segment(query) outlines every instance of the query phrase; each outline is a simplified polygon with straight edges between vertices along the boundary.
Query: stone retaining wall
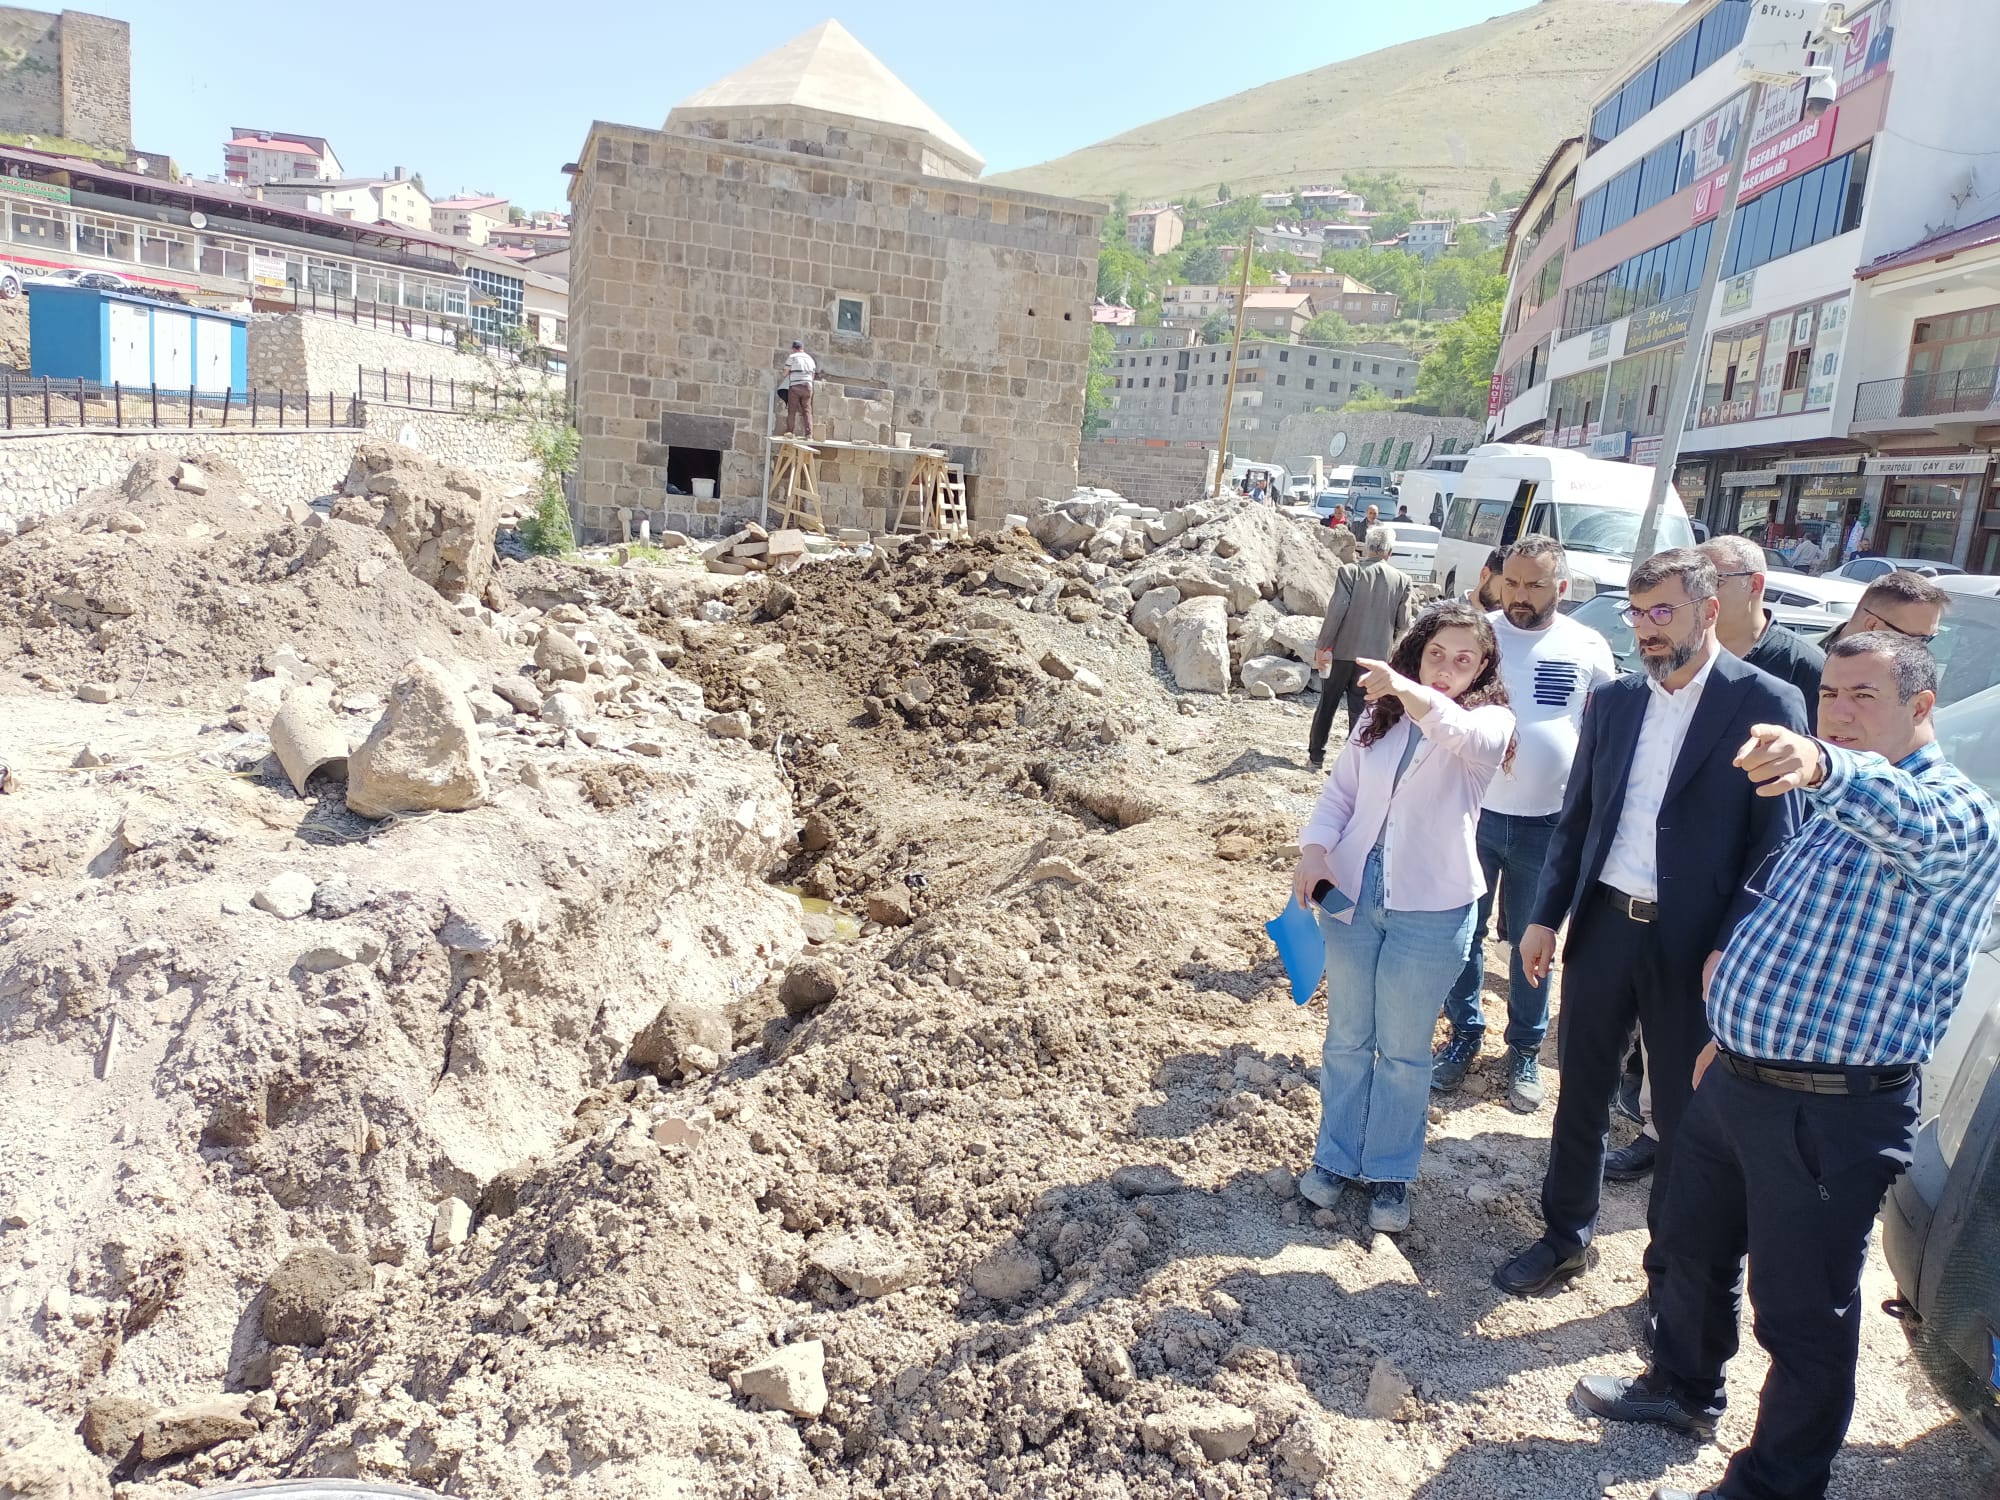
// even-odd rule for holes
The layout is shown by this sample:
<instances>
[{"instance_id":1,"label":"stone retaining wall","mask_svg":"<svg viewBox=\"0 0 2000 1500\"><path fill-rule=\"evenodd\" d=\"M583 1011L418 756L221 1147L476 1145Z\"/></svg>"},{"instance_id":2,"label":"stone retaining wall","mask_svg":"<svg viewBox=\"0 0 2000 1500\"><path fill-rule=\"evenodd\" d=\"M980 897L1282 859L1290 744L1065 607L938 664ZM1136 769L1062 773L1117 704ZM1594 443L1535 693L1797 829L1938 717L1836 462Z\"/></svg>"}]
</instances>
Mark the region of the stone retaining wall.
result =
<instances>
[{"instance_id":1,"label":"stone retaining wall","mask_svg":"<svg viewBox=\"0 0 2000 1500\"><path fill-rule=\"evenodd\" d=\"M1203 498L1214 489L1215 451L1199 445L1152 442L1141 439L1098 439L1083 442L1079 463L1079 483L1112 490L1137 503L1169 509Z\"/></svg>"},{"instance_id":2,"label":"stone retaining wall","mask_svg":"<svg viewBox=\"0 0 2000 1500\"><path fill-rule=\"evenodd\" d=\"M434 378L439 402L445 400L454 381L460 393L495 383L495 370L486 358L367 324L351 324L334 317L297 313L252 315L247 338L247 378L254 389L354 394L359 380L362 395L380 397L380 371L388 370L392 383L406 373L415 377L416 392L427 395ZM556 379L543 371L509 369L506 374L531 386L555 387Z\"/></svg>"},{"instance_id":3,"label":"stone retaining wall","mask_svg":"<svg viewBox=\"0 0 2000 1500\"><path fill-rule=\"evenodd\" d=\"M242 470L252 492L272 502L307 501L332 493L344 478L357 445L370 438L403 442L442 462L461 465L489 477L498 487L503 501L528 491L533 471L522 424L373 404L365 406L363 428L222 431L112 431L61 429L0 434L0 529L11 529L23 519L67 510L85 492L119 482L140 453L166 451L197 459L206 454L226 459Z\"/></svg>"}]
</instances>

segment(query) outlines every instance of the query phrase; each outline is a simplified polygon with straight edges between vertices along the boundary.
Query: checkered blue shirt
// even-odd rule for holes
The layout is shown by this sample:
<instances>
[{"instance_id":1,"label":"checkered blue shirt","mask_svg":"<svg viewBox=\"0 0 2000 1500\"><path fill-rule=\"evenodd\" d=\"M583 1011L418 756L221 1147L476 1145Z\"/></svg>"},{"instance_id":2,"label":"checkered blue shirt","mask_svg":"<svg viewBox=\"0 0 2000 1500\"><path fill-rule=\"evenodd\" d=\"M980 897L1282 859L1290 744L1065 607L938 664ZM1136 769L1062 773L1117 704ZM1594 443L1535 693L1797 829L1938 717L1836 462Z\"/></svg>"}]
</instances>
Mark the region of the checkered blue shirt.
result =
<instances>
[{"instance_id":1,"label":"checkered blue shirt","mask_svg":"<svg viewBox=\"0 0 2000 1500\"><path fill-rule=\"evenodd\" d=\"M2000 887L2000 818L1991 800L1932 743L1892 766L1882 757L1822 746L1828 770L1821 785L1805 794L1815 812L1764 871L1759 903L1735 931L1714 977L1707 1007L1712 1032L1721 1047L1752 1059L1840 1066L1886 1067L1927 1062L1962 996Z\"/></svg>"}]
</instances>

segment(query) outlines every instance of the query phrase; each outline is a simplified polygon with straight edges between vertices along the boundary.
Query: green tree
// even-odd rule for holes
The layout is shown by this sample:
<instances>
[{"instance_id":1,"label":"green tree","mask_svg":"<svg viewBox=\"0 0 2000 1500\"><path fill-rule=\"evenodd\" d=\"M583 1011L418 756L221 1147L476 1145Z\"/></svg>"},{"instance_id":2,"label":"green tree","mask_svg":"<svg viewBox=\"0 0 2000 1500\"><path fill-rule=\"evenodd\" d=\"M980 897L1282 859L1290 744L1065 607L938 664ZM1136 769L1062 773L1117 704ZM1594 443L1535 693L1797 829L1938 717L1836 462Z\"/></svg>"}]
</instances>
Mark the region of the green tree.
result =
<instances>
[{"instance_id":1,"label":"green tree","mask_svg":"<svg viewBox=\"0 0 2000 1500\"><path fill-rule=\"evenodd\" d=\"M1230 201L1232 196L1231 191L1227 183L1220 183L1217 189L1217 198L1219 202L1226 202Z\"/></svg>"},{"instance_id":2,"label":"green tree","mask_svg":"<svg viewBox=\"0 0 2000 1500\"><path fill-rule=\"evenodd\" d=\"M1419 366L1416 388L1419 400L1449 417L1476 417L1485 414L1491 380L1498 363L1501 341L1503 295L1480 302L1459 319L1443 327L1435 346Z\"/></svg>"},{"instance_id":3,"label":"green tree","mask_svg":"<svg viewBox=\"0 0 2000 1500\"><path fill-rule=\"evenodd\" d=\"M1114 342L1109 329L1100 323L1092 327L1091 344L1084 403L1083 434L1085 439L1094 438L1107 424L1112 403Z\"/></svg>"},{"instance_id":4,"label":"green tree","mask_svg":"<svg viewBox=\"0 0 2000 1500\"><path fill-rule=\"evenodd\" d=\"M1199 341L1205 345L1219 345L1230 341L1234 328L1233 320L1225 314L1217 313L1210 316L1203 324L1199 332Z\"/></svg>"},{"instance_id":5,"label":"green tree","mask_svg":"<svg viewBox=\"0 0 2000 1500\"><path fill-rule=\"evenodd\" d=\"M1107 240L1100 248L1098 275L1098 296L1109 302L1123 301L1139 312L1142 318L1149 312L1157 314L1159 306L1159 292L1164 282L1164 274L1156 264L1121 240L1115 243Z\"/></svg>"},{"instance_id":6,"label":"green tree","mask_svg":"<svg viewBox=\"0 0 2000 1500\"><path fill-rule=\"evenodd\" d=\"M1226 271L1226 262L1218 247L1211 245L1200 245L1186 251L1181 258L1181 280L1187 284L1200 285L1219 284Z\"/></svg>"},{"instance_id":7,"label":"green tree","mask_svg":"<svg viewBox=\"0 0 2000 1500\"><path fill-rule=\"evenodd\" d=\"M1125 243L1127 226L1132 207L1130 191L1120 190L1110 206L1101 231L1104 243Z\"/></svg>"},{"instance_id":8,"label":"green tree","mask_svg":"<svg viewBox=\"0 0 2000 1500\"><path fill-rule=\"evenodd\" d=\"M1399 404L1372 385L1363 385L1346 401L1344 409L1352 411L1395 411Z\"/></svg>"},{"instance_id":9,"label":"green tree","mask_svg":"<svg viewBox=\"0 0 2000 1500\"><path fill-rule=\"evenodd\" d=\"M1360 336L1356 328L1337 312L1330 311L1316 315L1307 325L1302 336L1305 342L1317 344L1350 344L1360 341Z\"/></svg>"}]
</instances>

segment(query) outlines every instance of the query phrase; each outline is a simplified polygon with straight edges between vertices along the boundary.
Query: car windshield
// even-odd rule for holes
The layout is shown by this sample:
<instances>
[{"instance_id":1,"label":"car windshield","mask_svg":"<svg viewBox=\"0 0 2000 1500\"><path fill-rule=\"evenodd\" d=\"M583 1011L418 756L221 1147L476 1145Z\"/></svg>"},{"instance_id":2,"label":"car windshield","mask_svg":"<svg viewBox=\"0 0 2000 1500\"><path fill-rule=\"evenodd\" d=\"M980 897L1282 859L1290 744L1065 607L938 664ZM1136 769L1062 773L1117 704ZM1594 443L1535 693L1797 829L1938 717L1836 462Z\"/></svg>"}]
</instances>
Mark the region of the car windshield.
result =
<instances>
[{"instance_id":1,"label":"car windshield","mask_svg":"<svg viewBox=\"0 0 2000 1500\"><path fill-rule=\"evenodd\" d=\"M1995 687L1938 710L1935 722L1940 745L1952 763L1996 799L2000 799L2000 687Z\"/></svg>"},{"instance_id":2,"label":"car windshield","mask_svg":"<svg viewBox=\"0 0 2000 1500\"><path fill-rule=\"evenodd\" d=\"M1641 518L1640 511L1557 503L1553 508L1562 546L1571 551L1629 557L1635 545ZM1693 531L1685 516L1663 512L1659 518L1655 544L1661 550L1694 546Z\"/></svg>"}]
</instances>

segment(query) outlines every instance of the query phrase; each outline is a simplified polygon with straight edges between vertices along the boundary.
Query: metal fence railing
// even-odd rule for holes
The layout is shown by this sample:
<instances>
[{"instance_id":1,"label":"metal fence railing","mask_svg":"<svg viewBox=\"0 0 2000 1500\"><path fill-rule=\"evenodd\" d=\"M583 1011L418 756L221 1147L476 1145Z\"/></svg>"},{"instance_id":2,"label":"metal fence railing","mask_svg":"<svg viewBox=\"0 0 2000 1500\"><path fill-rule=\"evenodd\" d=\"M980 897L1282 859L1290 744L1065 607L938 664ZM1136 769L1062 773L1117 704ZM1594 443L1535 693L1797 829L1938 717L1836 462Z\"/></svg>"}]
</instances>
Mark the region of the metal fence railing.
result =
<instances>
[{"instance_id":1,"label":"metal fence railing","mask_svg":"<svg viewBox=\"0 0 2000 1500\"><path fill-rule=\"evenodd\" d=\"M1989 367L1937 372L1863 383L1858 387L1854 420L1859 422L1983 413L2000 407L2000 369Z\"/></svg>"},{"instance_id":2,"label":"metal fence railing","mask_svg":"<svg viewBox=\"0 0 2000 1500\"><path fill-rule=\"evenodd\" d=\"M356 393L360 400L422 409L472 414L503 414L520 410L524 402L521 394L488 385L402 371L357 367Z\"/></svg>"},{"instance_id":3,"label":"metal fence railing","mask_svg":"<svg viewBox=\"0 0 2000 1500\"><path fill-rule=\"evenodd\" d=\"M45 377L23 377L0 374L0 430L13 431L61 428L137 429L230 429L319 428L358 430L363 426L362 401L353 393L247 389L216 392L154 385L139 386Z\"/></svg>"}]
</instances>

